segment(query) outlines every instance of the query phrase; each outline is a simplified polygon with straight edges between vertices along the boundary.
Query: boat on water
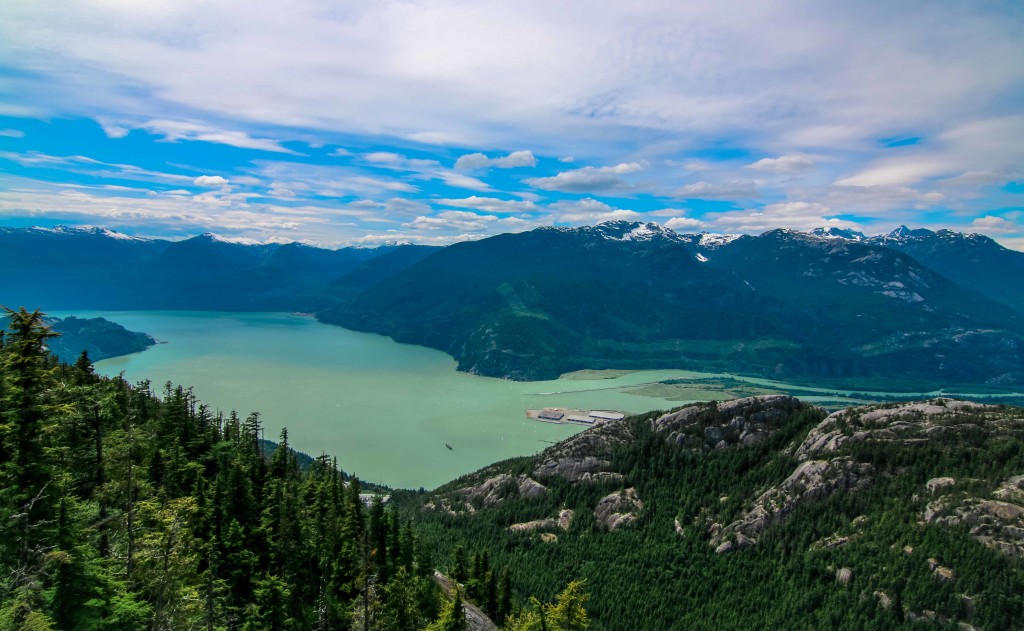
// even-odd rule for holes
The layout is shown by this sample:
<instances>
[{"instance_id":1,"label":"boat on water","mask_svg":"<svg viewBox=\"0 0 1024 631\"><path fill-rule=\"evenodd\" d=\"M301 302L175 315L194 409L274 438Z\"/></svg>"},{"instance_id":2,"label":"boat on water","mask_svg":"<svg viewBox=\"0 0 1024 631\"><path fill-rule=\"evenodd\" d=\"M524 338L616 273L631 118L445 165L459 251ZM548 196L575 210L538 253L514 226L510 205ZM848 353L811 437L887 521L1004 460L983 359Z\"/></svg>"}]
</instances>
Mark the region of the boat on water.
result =
<instances>
[{"instance_id":1,"label":"boat on water","mask_svg":"<svg viewBox=\"0 0 1024 631\"><path fill-rule=\"evenodd\" d=\"M445 442L445 447L449 450L453 450L453 448L450 444L446 443Z\"/></svg>"}]
</instances>

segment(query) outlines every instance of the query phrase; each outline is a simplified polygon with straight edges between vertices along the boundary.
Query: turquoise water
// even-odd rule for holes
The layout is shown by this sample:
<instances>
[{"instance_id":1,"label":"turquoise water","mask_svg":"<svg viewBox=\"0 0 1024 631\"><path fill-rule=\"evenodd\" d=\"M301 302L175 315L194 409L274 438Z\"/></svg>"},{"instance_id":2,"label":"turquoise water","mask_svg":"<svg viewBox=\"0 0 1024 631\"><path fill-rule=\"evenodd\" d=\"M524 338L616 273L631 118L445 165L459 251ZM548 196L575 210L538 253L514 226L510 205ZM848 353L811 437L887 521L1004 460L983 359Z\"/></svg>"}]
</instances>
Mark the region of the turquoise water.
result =
<instances>
[{"instance_id":1,"label":"turquoise water","mask_svg":"<svg viewBox=\"0 0 1024 631\"><path fill-rule=\"evenodd\" d=\"M389 338L322 324L311 318L283 313L157 312L78 312L74 315L108 318L132 330L148 332L162 343L143 352L97 362L97 371L110 376L123 372L128 381L151 380L153 390L160 393L166 381L192 387L197 396L214 410L261 413L267 439L277 439L282 427L288 427L291 446L312 455L326 453L338 457L341 467L368 480L402 488L431 488L499 460L534 453L583 429L579 426L549 424L525 419L525 410L547 407L618 410L631 413L674 408L688 401L726 398L726 394L697 383L680 389L639 387L670 379L698 380L728 376L765 391L785 392L794 387L824 396L801 396L805 400L843 407L846 393L755 378L677 370L638 371L607 378L577 378L538 382L516 382L456 372L456 361L440 351L395 342ZM51 313L61 318L72 313Z\"/></svg>"},{"instance_id":2,"label":"turquoise water","mask_svg":"<svg viewBox=\"0 0 1024 631\"><path fill-rule=\"evenodd\" d=\"M150 380L158 393L166 381L193 387L198 398L215 410L261 413L267 438L276 439L282 427L288 427L291 446L313 455L325 453L337 456L341 467L365 479L404 488L433 487L501 459L533 453L582 429L577 426L547 424L525 419L525 409L550 406L612 409L635 412L674 407L680 403L627 394L627 387L675 375L676 371L632 373L616 379L570 380L524 383L457 373L455 360L442 352L319 323L308 317L277 313L147 312L74 312L84 317L103 316L132 330L148 332L162 343L143 352L97 362L97 371L110 376L123 372L128 381Z\"/></svg>"}]
</instances>

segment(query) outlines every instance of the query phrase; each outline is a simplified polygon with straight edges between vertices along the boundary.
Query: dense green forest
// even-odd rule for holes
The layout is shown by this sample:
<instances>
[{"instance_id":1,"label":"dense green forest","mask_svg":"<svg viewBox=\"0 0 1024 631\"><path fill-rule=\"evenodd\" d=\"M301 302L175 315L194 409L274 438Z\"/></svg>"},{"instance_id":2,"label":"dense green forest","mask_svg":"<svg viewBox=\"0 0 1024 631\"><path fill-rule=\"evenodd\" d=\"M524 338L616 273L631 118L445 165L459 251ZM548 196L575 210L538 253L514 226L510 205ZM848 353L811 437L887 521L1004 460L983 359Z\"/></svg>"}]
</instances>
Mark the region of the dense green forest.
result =
<instances>
[{"instance_id":1,"label":"dense green forest","mask_svg":"<svg viewBox=\"0 0 1024 631\"><path fill-rule=\"evenodd\" d=\"M47 323L58 336L48 340L47 345L51 353L57 356L63 362L74 363L83 350L87 352L89 359L95 362L108 358L143 351L156 343L155 339L146 333L130 331L121 325L101 317L83 318L69 316L64 318L49 318Z\"/></svg>"},{"instance_id":2,"label":"dense green forest","mask_svg":"<svg viewBox=\"0 0 1024 631\"><path fill-rule=\"evenodd\" d=\"M379 495L366 507L358 479L346 478L333 460L323 455L301 466L283 431L279 446L268 454L262 446L260 416L214 415L186 389L167 384L158 396L147 381L136 384L96 376L85 353L74 365L61 364L45 348L54 333L44 326L40 312L9 311L10 327L0 341L0 629L420 629L454 607L441 611L429 548L422 546L410 522L384 506Z\"/></svg>"},{"instance_id":3,"label":"dense green forest","mask_svg":"<svg viewBox=\"0 0 1024 631\"><path fill-rule=\"evenodd\" d=\"M498 463L427 494L409 494L398 497L405 507L427 506L418 524L424 543L442 554L487 554L490 562L509 569L512 584L551 599L569 578L585 579L590 598L587 605L593 629L861 629L942 628L1016 629L1024 627L1024 566L1020 558L1021 478L1010 479L1015 505L996 490L1005 479L1024 473L1023 411L995 406L934 421L937 428L982 428L942 439L909 439L906 443L866 440L828 454L830 463L853 462L868 474L830 492L826 480L816 492L797 487L805 500L769 523L754 545L738 547L739 536L712 541L717 526L736 522L771 500L765 489L780 488L800 464L796 449L826 414L807 404L778 416L767 439L756 444L694 450L692 435L669 436L655 424L658 412L633 418L598 439L584 437L605 428L594 428L541 455ZM503 475L537 477L543 462L564 457L579 463L590 457L607 458L607 479L545 479L546 493L525 495L510 484L485 497L472 491ZM643 504L634 521L611 530L596 517L600 498L632 487ZM943 499L965 507L990 506L1018 520L1001 532L995 515L968 512L959 525L923 517ZM713 403L696 406L702 416L691 433L702 438L710 427L729 427L739 412L722 413ZM567 529L551 521L534 529L512 530L510 526L543 520L568 509L575 513ZM926 483L937 476L950 476L951 487L932 493ZM985 533L1019 545L984 545ZM919 420L915 412L896 421L896 428ZM857 431L843 426L838 435L851 436Z\"/></svg>"}]
</instances>

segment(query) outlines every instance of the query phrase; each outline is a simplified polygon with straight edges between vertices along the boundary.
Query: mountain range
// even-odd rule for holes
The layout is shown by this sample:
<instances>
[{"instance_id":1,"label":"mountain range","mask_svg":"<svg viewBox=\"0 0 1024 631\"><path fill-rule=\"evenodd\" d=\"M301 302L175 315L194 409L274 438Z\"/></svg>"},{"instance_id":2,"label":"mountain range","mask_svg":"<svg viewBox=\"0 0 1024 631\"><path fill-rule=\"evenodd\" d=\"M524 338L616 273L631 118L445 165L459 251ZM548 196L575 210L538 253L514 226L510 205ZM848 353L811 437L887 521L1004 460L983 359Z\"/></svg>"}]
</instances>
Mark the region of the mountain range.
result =
<instances>
[{"instance_id":1,"label":"mountain range","mask_svg":"<svg viewBox=\"0 0 1024 631\"><path fill-rule=\"evenodd\" d=\"M582 228L544 228L443 247L400 245L329 250L298 244L239 243L208 234L181 241L136 239L101 229L1 229L0 260L8 270L21 265L28 273L6 276L0 289L0 302L57 309L315 310L322 321L439 349L454 355L463 371L516 379L541 379L584 368L694 368L885 389L955 386L1016 387L1024 383L1024 257L981 235L901 229L873 238L847 229L775 230L759 235L680 234L656 224L618 221Z\"/></svg>"}]
</instances>

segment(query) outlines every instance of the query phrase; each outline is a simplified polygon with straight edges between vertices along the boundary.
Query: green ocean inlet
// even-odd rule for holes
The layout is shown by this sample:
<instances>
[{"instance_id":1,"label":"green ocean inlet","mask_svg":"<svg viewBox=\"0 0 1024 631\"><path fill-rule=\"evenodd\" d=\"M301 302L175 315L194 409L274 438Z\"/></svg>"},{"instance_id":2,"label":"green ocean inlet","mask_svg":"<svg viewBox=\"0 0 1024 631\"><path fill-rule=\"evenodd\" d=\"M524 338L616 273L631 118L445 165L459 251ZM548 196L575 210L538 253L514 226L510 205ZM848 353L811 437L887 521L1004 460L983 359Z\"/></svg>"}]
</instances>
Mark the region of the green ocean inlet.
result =
<instances>
[{"instance_id":1,"label":"green ocean inlet","mask_svg":"<svg viewBox=\"0 0 1024 631\"><path fill-rule=\"evenodd\" d=\"M277 439L282 427L288 427L291 446L315 456L321 453L338 456L340 467L365 479L401 488L431 488L502 459L532 454L583 429L579 426L549 424L526 419L524 410L548 407L618 410L633 413L676 407L688 402L786 391L836 408L857 401L845 398L849 393L745 377L677 370L627 371L581 371L553 381L517 382L456 372L456 362L447 354L429 348L397 343L383 336L352 331L295 314L162 311L79 311L51 313L56 316L104 317L132 330L149 333L162 343L142 352L97 362L96 369L109 377L121 373L131 382L150 379L153 391L160 392L167 381L192 387L201 401L216 411L260 412L267 439Z\"/></svg>"},{"instance_id":2,"label":"green ocean inlet","mask_svg":"<svg viewBox=\"0 0 1024 631\"><path fill-rule=\"evenodd\" d=\"M522 383L456 372L454 359L442 352L319 323L312 318L283 313L168 312L133 311L75 311L82 317L102 316L135 331L148 332L162 343L143 352L97 362L96 369L104 375L124 374L129 381L149 379L158 393L166 381L192 387L201 401L218 411L236 410L241 416L259 410L268 439L276 439L282 427L288 427L291 446L314 455L325 453L337 456L341 467L368 480L405 488L432 487L501 459L533 453L580 430L578 426L543 424L525 419L525 409L549 406L604 408L635 412L678 405L661 399L627 394L632 385L651 380L652 374L630 373L618 378Z\"/></svg>"}]
</instances>

